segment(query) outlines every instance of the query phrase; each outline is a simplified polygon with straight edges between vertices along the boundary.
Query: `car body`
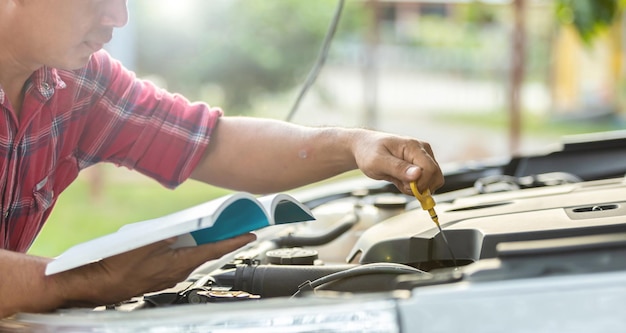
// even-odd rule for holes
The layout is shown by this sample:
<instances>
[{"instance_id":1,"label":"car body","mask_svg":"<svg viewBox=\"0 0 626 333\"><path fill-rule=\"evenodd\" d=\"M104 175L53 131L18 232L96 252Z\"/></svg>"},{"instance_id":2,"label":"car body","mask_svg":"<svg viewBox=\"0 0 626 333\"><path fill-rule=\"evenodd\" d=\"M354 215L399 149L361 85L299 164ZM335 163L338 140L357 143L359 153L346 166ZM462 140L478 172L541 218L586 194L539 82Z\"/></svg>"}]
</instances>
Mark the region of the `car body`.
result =
<instances>
[{"instance_id":1,"label":"car body","mask_svg":"<svg viewBox=\"0 0 626 333\"><path fill-rule=\"evenodd\" d=\"M443 167L447 183L434 196L441 226L452 251L447 248L441 233L415 199L399 192L392 184L360 177L312 187L292 194L311 208L317 220L293 225L272 226L258 231L258 240L241 250L205 264L175 288L141 296L123 303L94 309L66 309L47 314L22 314L0 321L0 331L17 332L405 332L623 332L626 326L626 150L626 131L563 138L560 146L547 153Z\"/></svg>"}]
</instances>

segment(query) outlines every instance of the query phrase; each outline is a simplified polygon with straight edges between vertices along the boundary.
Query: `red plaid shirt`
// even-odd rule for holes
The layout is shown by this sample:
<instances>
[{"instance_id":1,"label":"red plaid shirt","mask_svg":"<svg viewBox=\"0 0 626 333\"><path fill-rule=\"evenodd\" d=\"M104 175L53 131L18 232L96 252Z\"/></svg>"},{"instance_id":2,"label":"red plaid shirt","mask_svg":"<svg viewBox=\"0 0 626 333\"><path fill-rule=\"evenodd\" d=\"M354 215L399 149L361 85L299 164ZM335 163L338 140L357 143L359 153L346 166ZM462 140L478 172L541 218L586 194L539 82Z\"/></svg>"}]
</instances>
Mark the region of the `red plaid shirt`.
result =
<instances>
[{"instance_id":1,"label":"red plaid shirt","mask_svg":"<svg viewBox=\"0 0 626 333\"><path fill-rule=\"evenodd\" d=\"M79 171L99 162L107 161L136 170L156 180L167 187L173 188L188 178L199 161L208 143L210 134L222 112L218 109L211 109L205 104L191 104L180 95L170 94L144 81L139 80L105 52L101 51L94 54L86 67L77 71L65 71L43 68L35 72L27 82L21 115L18 120L0 86L0 248L23 252L27 250L45 222L58 196L77 176Z\"/></svg>"}]
</instances>

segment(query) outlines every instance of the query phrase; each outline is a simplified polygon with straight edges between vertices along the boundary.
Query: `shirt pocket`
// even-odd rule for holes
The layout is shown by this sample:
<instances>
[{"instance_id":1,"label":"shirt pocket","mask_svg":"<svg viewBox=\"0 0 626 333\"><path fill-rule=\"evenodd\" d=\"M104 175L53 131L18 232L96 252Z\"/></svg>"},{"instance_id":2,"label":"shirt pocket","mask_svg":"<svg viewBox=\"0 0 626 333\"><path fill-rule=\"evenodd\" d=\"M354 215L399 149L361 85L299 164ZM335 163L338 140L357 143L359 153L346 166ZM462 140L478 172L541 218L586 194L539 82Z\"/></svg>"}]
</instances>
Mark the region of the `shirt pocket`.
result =
<instances>
[{"instance_id":1,"label":"shirt pocket","mask_svg":"<svg viewBox=\"0 0 626 333\"><path fill-rule=\"evenodd\" d=\"M77 178L79 170L76 159L72 156L69 156L58 161L54 167L40 180L34 185L33 192L34 204L35 212L43 212L51 208L54 204L59 194Z\"/></svg>"},{"instance_id":2,"label":"shirt pocket","mask_svg":"<svg viewBox=\"0 0 626 333\"><path fill-rule=\"evenodd\" d=\"M43 179L38 182L33 190L33 194L35 207L34 207L36 211L44 211L48 209L53 205L55 198L54 188L53 183L53 173L50 173Z\"/></svg>"}]
</instances>

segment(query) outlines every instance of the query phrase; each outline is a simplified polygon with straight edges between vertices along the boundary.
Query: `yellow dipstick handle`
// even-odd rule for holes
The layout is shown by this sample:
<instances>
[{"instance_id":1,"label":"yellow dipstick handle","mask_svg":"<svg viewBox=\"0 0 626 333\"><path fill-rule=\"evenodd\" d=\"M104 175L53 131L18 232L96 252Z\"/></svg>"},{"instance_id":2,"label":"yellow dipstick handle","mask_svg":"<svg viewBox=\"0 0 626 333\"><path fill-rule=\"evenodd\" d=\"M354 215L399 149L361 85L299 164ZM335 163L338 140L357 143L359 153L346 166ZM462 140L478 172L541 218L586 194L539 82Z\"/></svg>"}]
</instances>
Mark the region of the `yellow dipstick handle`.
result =
<instances>
[{"instance_id":1,"label":"yellow dipstick handle","mask_svg":"<svg viewBox=\"0 0 626 333\"><path fill-rule=\"evenodd\" d=\"M420 193L417 187L416 182L410 182L410 186L414 196L420 203L423 210L427 210L431 218L435 223L435 224L439 225L438 218L437 214L434 209L435 203L434 199L432 197L430 190L428 189Z\"/></svg>"},{"instance_id":2,"label":"yellow dipstick handle","mask_svg":"<svg viewBox=\"0 0 626 333\"><path fill-rule=\"evenodd\" d=\"M431 218L436 225L447 247L455 267L458 266L457 262L449 242L446 237L439 223L437 214L434 209L435 203L434 199L432 197L430 190L428 189L420 193L417 187L416 182L411 182L410 186L414 196L420 203L423 210L427 210Z\"/></svg>"}]
</instances>

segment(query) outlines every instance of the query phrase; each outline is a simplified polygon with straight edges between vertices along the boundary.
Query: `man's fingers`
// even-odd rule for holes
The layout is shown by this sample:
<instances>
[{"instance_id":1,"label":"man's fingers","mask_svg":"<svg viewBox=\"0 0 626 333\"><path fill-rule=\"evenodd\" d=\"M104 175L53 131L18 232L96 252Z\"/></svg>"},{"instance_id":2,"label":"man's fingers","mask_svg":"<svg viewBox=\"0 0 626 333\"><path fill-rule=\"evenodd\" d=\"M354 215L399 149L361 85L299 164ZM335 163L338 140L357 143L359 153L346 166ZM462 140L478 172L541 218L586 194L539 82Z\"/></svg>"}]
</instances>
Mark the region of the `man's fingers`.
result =
<instances>
[{"instance_id":1,"label":"man's fingers","mask_svg":"<svg viewBox=\"0 0 626 333\"><path fill-rule=\"evenodd\" d=\"M433 155L432 149L428 143L412 139L404 140L398 140L394 139L383 144L385 148L380 155L375 157L372 164L373 170L377 169L381 173L379 178L388 180L392 182L403 192L410 195L412 192L410 188L410 183L416 180L419 190L424 190L429 189L433 192L443 185L443 177L440 168Z\"/></svg>"},{"instance_id":2,"label":"man's fingers","mask_svg":"<svg viewBox=\"0 0 626 333\"><path fill-rule=\"evenodd\" d=\"M428 189L433 193L439 188L443 185L443 177L437 166L436 168L431 167L437 164L426 164L425 163L426 167L417 166L416 168L414 164L410 164L407 167L407 176L403 181L405 187L409 194L413 193L410 187L410 182L416 181L417 188L421 191L424 191ZM418 177L412 177L416 175Z\"/></svg>"},{"instance_id":3,"label":"man's fingers","mask_svg":"<svg viewBox=\"0 0 626 333\"><path fill-rule=\"evenodd\" d=\"M173 285L185 279L189 273L205 262L210 260L219 258L225 254L233 251L256 239L255 234L244 234L233 238L218 242L192 247L171 249L172 239L156 242L131 251L110 257L92 265L81 268L84 276L92 276L91 280L98 280L101 287L93 297L93 302L100 304L120 301L141 293L156 291ZM122 286L118 285L120 281L124 282Z\"/></svg>"}]
</instances>

